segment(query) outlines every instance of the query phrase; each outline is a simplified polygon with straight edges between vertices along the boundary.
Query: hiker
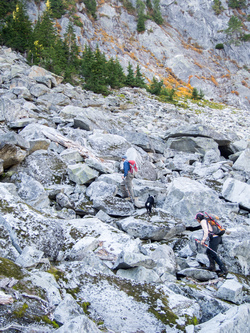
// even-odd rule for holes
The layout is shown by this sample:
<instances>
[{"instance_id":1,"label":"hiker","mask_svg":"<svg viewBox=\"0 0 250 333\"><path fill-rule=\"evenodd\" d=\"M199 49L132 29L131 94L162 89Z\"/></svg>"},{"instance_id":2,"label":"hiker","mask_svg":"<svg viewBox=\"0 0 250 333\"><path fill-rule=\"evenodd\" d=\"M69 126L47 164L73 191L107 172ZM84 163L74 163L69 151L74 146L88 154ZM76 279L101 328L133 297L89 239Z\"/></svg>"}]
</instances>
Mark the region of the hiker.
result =
<instances>
[{"instance_id":1,"label":"hiker","mask_svg":"<svg viewBox=\"0 0 250 333\"><path fill-rule=\"evenodd\" d=\"M220 271L218 274L220 276L227 275L228 271L224 264L218 256L217 253L218 248L219 244L222 244L222 237L213 233L213 229L206 218L203 213L197 213L195 218L200 224L203 230L203 237L200 242L203 246L209 236L209 247L206 252L207 255L209 260L209 266L207 269L214 272L216 271L215 266L215 262L219 265Z\"/></svg>"},{"instance_id":2,"label":"hiker","mask_svg":"<svg viewBox=\"0 0 250 333\"><path fill-rule=\"evenodd\" d=\"M134 193L133 188L132 181L134 177L134 175L130 170L130 166L129 162L127 158L128 157L124 155L123 157L122 155L123 167L124 175L121 177L123 178L125 187L129 197L131 198L132 203L134 203Z\"/></svg>"}]
</instances>

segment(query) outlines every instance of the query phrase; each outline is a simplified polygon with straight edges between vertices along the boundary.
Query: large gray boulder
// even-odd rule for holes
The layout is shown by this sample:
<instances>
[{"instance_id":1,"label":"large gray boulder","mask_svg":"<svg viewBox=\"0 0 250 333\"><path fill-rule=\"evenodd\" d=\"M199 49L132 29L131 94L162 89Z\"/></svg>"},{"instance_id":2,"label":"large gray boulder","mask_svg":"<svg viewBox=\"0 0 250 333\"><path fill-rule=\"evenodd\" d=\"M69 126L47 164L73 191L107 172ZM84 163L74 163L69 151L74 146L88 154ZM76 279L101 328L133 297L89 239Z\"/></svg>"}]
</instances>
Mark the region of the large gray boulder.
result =
<instances>
[{"instance_id":1,"label":"large gray boulder","mask_svg":"<svg viewBox=\"0 0 250 333\"><path fill-rule=\"evenodd\" d=\"M134 207L132 203L126 200L122 199L118 197L108 196L104 197L100 197L93 200L93 205L96 209L101 210L108 214L109 215L119 217L124 217L132 215L134 211Z\"/></svg>"},{"instance_id":2,"label":"large gray boulder","mask_svg":"<svg viewBox=\"0 0 250 333\"><path fill-rule=\"evenodd\" d=\"M66 294L63 300L59 303L54 312L54 317L55 321L61 325L62 325L67 323L76 317L83 315L84 315L83 309L77 303L74 298L70 294Z\"/></svg>"},{"instance_id":3,"label":"large gray boulder","mask_svg":"<svg viewBox=\"0 0 250 333\"><path fill-rule=\"evenodd\" d=\"M99 172L91 168L87 165L84 163L79 163L75 164L69 165L67 171L68 171L69 179L79 185L88 184L95 180L99 175Z\"/></svg>"},{"instance_id":4,"label":"large gray boulder","mask_svg":"<svg viewBox=\"0 0 250 333\"><path fill-rule=\"evenodd\" d=\"M243 285L241 284L237 281L233 279L229 279L231 280L226 280L219 288L217 292L217 297L218 297L224 300L229 301L235 304L241 304L243 299Z\"/></svg>"},{"instance_id":5,"label":"large gray boulder","mask_svg":"<svg viewBox=\"0 0 250 333\"><path fill-rule=\"evenodd\" d=\"M173 149L179 151L190 153L198 153L204 156L208 151L213 150L219 154L218 145L213 139L204 137L193 137L181 136L183 137L179 137L169 138L167 141L166 146L171 149Z\"/></svg>"},{"instance_id":6,"label":"large gray boulder","mask_svg":"<svg viewBox=\"0 0 250 333\"><path fill-rule=\"evenodd\" d=\"M233 333L237 332L238 333L246 331L250 325L250 304L241 304L243 305L233 307L224 313L220 313L216 316L210 320L197 326L197 332L202 333L211 333L211 326L213 329L213 333L223 333L221 332ZM232 324L233 321L233 326Z\"/></svg>"},{"instance_id":7,"label":"large gray boulder","mask_svg":"<svg viewBox=\"0 0 250 333\"><path fill-rule=\"evenodd\" d=\"M225 199L229 201L238 203L240 206L249 210L250 210L250 185L236 179L230 178L230 177L224 182L222 190L222 195Z\"/></svg>"},{"instance_id":8,"label":"large gray boulder","mask_svg":"<svg viewBox=\"0 0 250 333\"><path fill-rule=\"evenodd\" d=\"M169 212L174 216L180 219L187 226L193 226L197 225L195 218L196 213L200 211L207 211L212 212L219 216L225 216L225 207L219 198L216 192L207 186L200 183L199 182L186 177L179 177L175 178L168 188L165 201L163 205L163 209Z\"/></svg>"},{"instance_id":9,"label":"large gray boulder","mask_svg":"<svg viewBox=\"0 0 250 333\"><path fill-rule=\"evenodd\" d=\"M250 173L250 148L246 148L248 149L244 150L236 161L233 166L234 169L243 171L249 173Z\"/></svg>"},{"instance_id":10,"label":"large gray boulder","mask_svg":"<svg viewBox=\"0 0 250 333\"><path fill-rule=\"evenodd\" d=\"M129 142L124 138L118 135L107 134L96 132L95 133L89 136L88 138L88 142L91 147L96 153L99 157L107 158L111 158L119 160L121 160L121 158L125 153L127 149L131 146Z\"/></svg>"},{"instance_id":11,"label":"large gray boulder","mask_svg":"<svg viewBox=\"0 0 250 333\"><path fill-rule=\"evenodd\" d=\"M98 329L98 328L95 323L88 318L85 314L83 316L83 314L74 317L65 322L65 324L58 329L57 330L58 333L76 333L74 332L83 333L101 333L102 331Z\"/></svg>"},{"instance_id":12,"label":"large gray boulder","mask_svg":"<svg viewBox=\"0 0 250 333\"><path fill-rule=\"evenodd\" d=\"M135 238L139 237L141 239L145 240L150 239L156 241L163 240L168 233L170 229L171 228L167 225L162 224L164 223L158 225L158 224L149 223L140 218L128 217L128 218L117 221L117 226L118 224L119 228Z\"/></svg>"},{"instance_id":13,"label":"large gray boulder","mask_svg":"<svg viewBox=\"0 0 250 333\"><path fill-rule=\"evenodd\" d=\"M230 143L230 139L229 139L224 135L218 132L214 131L211 127L202 125L200 124L196 124L198 125L184 126L180 126L176 128L171 129L165 133L165 140L168 140L169 138L182 137L190 137L194 138L199 137L203 137L210 138L217 142L220 146L228 145Z\"/></svg>"},{"instance_id":14,"label":"large gray boulder","mask_svg":"<svg viewBox=\"0 0 250 333\"><path fill-rule=\"evenodd\" d=\"M61 159L59 155L50 151L43 150L39 150L34 152L30 155L19 165L15 167L16 172L24 172L36 180L44 186L52 185L55 183L61 183L66 180L67 168L65 162Z\"/></svg>"}]
</instances>

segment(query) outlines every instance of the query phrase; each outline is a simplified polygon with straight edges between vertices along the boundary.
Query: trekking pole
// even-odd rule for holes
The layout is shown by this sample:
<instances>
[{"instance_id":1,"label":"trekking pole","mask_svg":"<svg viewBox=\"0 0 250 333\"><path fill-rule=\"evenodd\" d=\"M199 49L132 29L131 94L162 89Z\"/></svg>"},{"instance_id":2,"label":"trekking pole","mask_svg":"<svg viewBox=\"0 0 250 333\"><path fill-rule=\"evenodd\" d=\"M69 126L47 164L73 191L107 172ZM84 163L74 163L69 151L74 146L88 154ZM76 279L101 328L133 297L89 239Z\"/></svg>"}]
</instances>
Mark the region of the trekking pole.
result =
<instances>
[{"instance_id":1,"label":"trekking pole","mask_svg":"<svg viewBox=\"0 0 250 333\"><path fill-rule=\"evenodd\" d=\"M216 254L218 253L212 249L206 244L204 243L205 244L201 244L204 246L208 249ZM202 243L197 239L194 240L198 243Z\"/></svg>"}]
</instances>

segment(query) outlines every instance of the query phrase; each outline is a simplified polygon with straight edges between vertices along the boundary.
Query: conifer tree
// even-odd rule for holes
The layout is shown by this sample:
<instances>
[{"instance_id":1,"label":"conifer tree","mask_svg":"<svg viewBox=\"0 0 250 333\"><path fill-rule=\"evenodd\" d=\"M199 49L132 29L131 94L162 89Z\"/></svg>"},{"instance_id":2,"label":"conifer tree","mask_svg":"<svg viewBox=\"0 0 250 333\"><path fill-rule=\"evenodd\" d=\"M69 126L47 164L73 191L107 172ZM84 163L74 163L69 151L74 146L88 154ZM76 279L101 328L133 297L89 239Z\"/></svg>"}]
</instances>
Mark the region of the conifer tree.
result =
<instances>
[{"instance_id":1,"label":"conifer tree","mask_svg":"<svg viewBox=\"0 0 250 333\"><path fill-rule=\"evenodd\" d=\"M136 71L135 82L134 84L136 87L145 88L146 86L142 73L141 73L139 65L137 65Z\"/></svg>"},{"instance_id":2,"label":"conifer tree","mask_svg":"<svg viewBox=\"0 0 250 333\"><path fill-rule=\"evenodd\" d=\"M64 75L65 70L66 66L66 59L64 45L55 27L53 22L51 8L49 0L47 0L46 5L46 9L41 18L39 18L35 26L34 31L34 44L30 52L28 59L32 62L41 66L57 74Z\"/></svg>"},{"instance_id":3,"label":"conifer tree","mask_svg":"<svg viewBox=\"0 0 250 333\"><path fill-rule=\"evenodd\" d=\"M160 0L153 0L153 17L155 22L160 25L163 23L163 20L160 9Z\"/></svg>"},{"instance_id":4,"label":"conifer tree","mask_svg":"<svg viewBox=\"0 0 250 333\"><path fill-rule=\"evenodd\" d=\"M2 21L2 20L6 22L6 20L9 15L9 13L13 13L16 7L17 0L14 0L10 1L0 1L0 21Z\"/></svg>"},{"instance_id":5,"label":"conifer tree","mask_svg":"<svg viewBox=\"0 0 250 333\"><path fill-rule=\"evenodd\" d=\"M34 36L35 40L39 42L39 44L42 44L43 48L49 47L55 45L58 34L55 27L53 22L51 9L49 0L47 0L46 5L46 9L41 18L39 18L34 29Z\"/></svg>"},{"instance_id":6,"label":"conifer tree","mask_svg":"<svg viewBox=\"0 0 250 333\"><path fill-rule=\"evenodd\" d=\"M228 24L228 28L225 30L226 34L227 34L232 37L231 41L229 41L236 44L239 43L238 37L242 37L243 33L242 29L243 25L240 19L236 16L232 16L229 21Z\"/></svg>"},{"instance_id":7,"label":"conifer tree","mask_svg":"<svg viewBox=\"0 0 250 333\"><path fill-rule=\"evenodd\" d=\"M144 13L145 5L141 0L137 0L136 5L138 18L137 25L137 31L140 32L146 31L145 30L145 20Z\"/></svg>"},{"instance_id":8,"label":"conifer tree","mask_svg":"<svg viewBox=\"0 0 250 333\"><path fill-rule=\"evenodd\" d=\"M129 62L127 69L128 74L127 74L125 82L126 86L134 87L135 81L135 79L133 69L131 63Z\"/></svg>"},{"instance_id":9,"label":"conifer tree","mask_svg":"<svg viewBox=\"0 0 250 333\"><path fill-rule=\"evenodd\" d=\"M81 72L84 78L85 82L88 82L90 79L91 81L91 75L92 75L91 71L94 60L94 55L90 47L86 45L85 46L84 51L82 57L82 65Z\"/></svg>"},{"instance_id":10,"label":"conifer tree","mask_svg":"<svg viewBox=\"0 0 250 333\"><path fill-rule=\"evenodd\" d=\"M62 17L61 16L65 14L66 10L65 9L65 1L61 0L50 0L50 3L51 13L53 17L58 19Z\"/></svg>"},{"instance_id":11,"label":"conifer tree","mask_svg":"<svg viewBox=\"0 0 250 333\"><path fill-rule=\"evenodd\" d=\"M120 88L124 86L125 76L122 68L117 58L116 58L115 62L113 58L110 58L107 64L107 84L110 85L111 88L116 89Z\"/></svg>"},{"instance_id":12,"label":"conifer tree","mask_svg":"<svg viewBox=\"0 0 250 333\"><path fill-rule=\"evenodd\" d=\"M78 71L80 62L79 61L79 48L76 42L76 36L74 32L73 22L70 22L67 27L66 31L64 35L64 43L63 41L64 46L66 62L67 65L65 69L65 78L69 78L70 76Z\"/></svg>"},{"instance_id":13,"label":"conifer tree","mask_svg":"<svg viewBox=\"0 0 250 333\"><path fill-rule=\"evenodd\" d=\"M161 93L161 92L163 85L163 81L158 81L154 76L153 79L149 87L148 86L148 91L152 94L154 94L159 96Z\"/></svg>"},{"instance_id":14,"label":"conifer tree","mask_svg":"<svg viewBox=\"0 0 250 333\"><path fill-rule=\"evenodd\" d=\"M151 11L153 9L152 5L151 0L146 0L146 4L147 8Z\"/></svg>"},{"instance_id":15,"label":"conifer tree","mask_svg":"<svg viewBox=\"0 0 250 333\"><path fill-rule=\"evenodd\" d=\"M21 52L28 51L31 45L32 41L33 32L32 28L32 24L26 12L23 2L18 1L16 5L16 9L13 11L13 15L8 17L8 19L1 33L2 43L16 50Z\"/></svg>"},{"instance_id":16,"label":"conifer tree","mask_svg":"<svg viewBox=\"0 0 250 333\"><path fill-rule=\"evenodd\" d=\"M99 47L97 46L94 56L94 63L92 68L93 78L93 82L94 86L91 90L97 93L107 94L108 92L106 85L107 83L107 61L104 53L101 53Z\"/></svg>"},{"instance_id":17,"label":"conifer tree","mask_svg":"<svg viewBox=\"0 0 250 333\"><path fill-rule=\"evenodd\" d=\"M91 14L94 19L98 18L96 16L96 0L83 0L84 3L86 7L88 12Z\"/></svg>"},{"instance_id":18,"label":"conifer tree","mask_svg":"<svg viewBox=\"0 0 250 333\"><path fill-rule=\"evenodd\" d=\"M85 83L83 85L85 89L90 90L96 93L101 93L105 95L109 94L108 93L107 84L107 61L104 53L101 53L98 46L94 52L91 51L90 47L86 46L82 58L82 75L83 73Z\"/></svg>"}]
</instances>

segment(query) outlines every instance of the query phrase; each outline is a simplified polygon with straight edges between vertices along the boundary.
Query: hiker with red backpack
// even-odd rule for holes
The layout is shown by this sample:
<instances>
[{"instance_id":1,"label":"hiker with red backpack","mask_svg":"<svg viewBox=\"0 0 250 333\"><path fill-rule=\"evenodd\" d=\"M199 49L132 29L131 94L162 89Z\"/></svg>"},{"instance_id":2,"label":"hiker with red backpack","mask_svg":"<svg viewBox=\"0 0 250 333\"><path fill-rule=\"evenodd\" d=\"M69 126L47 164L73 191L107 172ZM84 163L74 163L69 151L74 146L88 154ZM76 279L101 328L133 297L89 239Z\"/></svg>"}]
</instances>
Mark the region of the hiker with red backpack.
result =
<instances>
[{"instance_id":1,"label":"hiker with red backpack","mask_svg":"<svg viewBox=\"0 0 250 333\"><path fill-rule=\"evenodd\" d=\"M210 216L206 213L205 212L206 216L202 213L197 213L195 218L200 224L203 230L203 237L201 241L197 241L202 245L207 247L207 249L206 253L208 257L210 266L207 269L211 271L216 271L215 266L215 262L219 265L220 271L218 274L220 276L227 275L228 271L224 264L218 256L217 253L218 248L219 244L222 244L222 235L223 235L225 231L215 220L215 219ZM209 245L205 244L205 243L208 237L209 239Z\"/></svg>"},{"instance_id":2,"label":"hiker with red backpack","mask_svg":"<svg viewBox=\"0 0 250 333\"><path fill-rule=\"evenodd\" d=\"M132 182L135 175L136 170L137 172L137 167L135 161L128 161L127 156L123 155L125 156L122 156L123 166L124 175L121 177L123 178L125 187L129 197L130 197L133 204L135 203L134 193L133 188L133 186Z\"/></svg>"}]
</instances>

